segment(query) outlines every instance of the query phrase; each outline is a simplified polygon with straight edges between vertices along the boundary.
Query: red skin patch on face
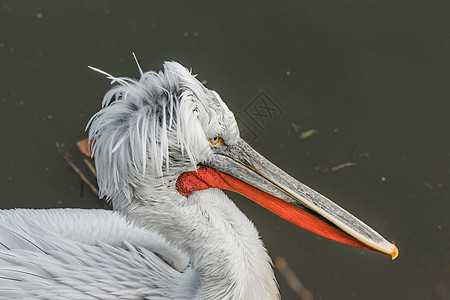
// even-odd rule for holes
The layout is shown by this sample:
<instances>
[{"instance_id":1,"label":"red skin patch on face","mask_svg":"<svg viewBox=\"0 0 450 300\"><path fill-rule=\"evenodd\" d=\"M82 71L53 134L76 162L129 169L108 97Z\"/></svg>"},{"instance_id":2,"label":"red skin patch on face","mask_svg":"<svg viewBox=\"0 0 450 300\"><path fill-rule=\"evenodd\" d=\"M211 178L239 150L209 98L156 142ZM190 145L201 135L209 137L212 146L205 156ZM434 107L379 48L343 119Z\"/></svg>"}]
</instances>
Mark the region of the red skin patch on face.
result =
<instances>
[{"instance_id":1,"label":"red skin patch on face","mask_svg":"<svg viewBox=\"0 0 450 300\"><path fill-rule=\"evenodd\" d=\"M193 192L210 188L216 188L228 190L236 192L250 199L274 213L284 219L300 227L329 239L353 246L376 251L343 232L302 209L273 196L250 185L230 175L208 167L202 166L195 172L187 172L180 175L176 184L176 188L180 194L187 197Z\"/></svg>"}]
</instances>

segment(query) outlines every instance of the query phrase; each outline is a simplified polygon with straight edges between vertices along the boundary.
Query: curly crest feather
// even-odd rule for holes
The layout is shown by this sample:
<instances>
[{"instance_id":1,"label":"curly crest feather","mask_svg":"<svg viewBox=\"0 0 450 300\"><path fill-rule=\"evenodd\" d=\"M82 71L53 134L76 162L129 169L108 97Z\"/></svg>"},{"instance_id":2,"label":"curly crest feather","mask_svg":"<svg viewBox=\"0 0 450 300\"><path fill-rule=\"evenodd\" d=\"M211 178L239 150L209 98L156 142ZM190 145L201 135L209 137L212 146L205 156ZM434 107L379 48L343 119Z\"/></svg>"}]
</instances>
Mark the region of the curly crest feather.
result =
<instances>
[{"instance_id":1,"label":"curly crest feather","mask_svg":"<svg viewBox=\"0 0 450 300\"><path fill-rule=\"evenodd\" d=\"M91 143L91 152L95 157L101 197L114 198L119 195L131 200L133 192L147 177L158 178L162 177L175 167L189 163L194 171L197 162L208 159L210 152L208 139L225 131L226 126L234 123L226 119L224 114L217 113L224 105L217 93L207 89L183 66L175 62L164 62L164 71L142 73L139 80L123 77L115 77L96 68L92 69L105 75L114 85L104 96L101 110L92 117L88 124ZM207 124L215 124L208 131ZM237 132L237 125L235 128L230 131Z\"/></svg>"}]
</instances>

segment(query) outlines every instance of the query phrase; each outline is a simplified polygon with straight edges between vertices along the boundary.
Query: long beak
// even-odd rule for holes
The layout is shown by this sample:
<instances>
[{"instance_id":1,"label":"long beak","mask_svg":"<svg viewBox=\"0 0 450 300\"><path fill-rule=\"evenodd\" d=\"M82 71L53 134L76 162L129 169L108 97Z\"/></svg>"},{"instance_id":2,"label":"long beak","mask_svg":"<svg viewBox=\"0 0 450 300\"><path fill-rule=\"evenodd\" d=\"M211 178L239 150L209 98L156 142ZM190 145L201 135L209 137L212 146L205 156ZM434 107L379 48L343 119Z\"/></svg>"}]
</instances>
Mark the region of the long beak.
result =
<instances>
[{"instance_id":1,"label":"long beak","mask_svg":"<svg viewBox=\"0 0 450 300\"><path fill-rule=\"evenodd\" d=\"M230 146L224 145L220 147L213 148L214 157L195 172L184 173L178 178L177 187L180 193L187 195L193 191L213 187L235 191L251 199L285 219L298 226L325 237L336 241L354 246L384 253L390 255L394 260L398 255L398 248L387 241L375 231L329 199L293 178L259 154L244 141L241 138L237 144Z\"/></svg>"}]
</instances>

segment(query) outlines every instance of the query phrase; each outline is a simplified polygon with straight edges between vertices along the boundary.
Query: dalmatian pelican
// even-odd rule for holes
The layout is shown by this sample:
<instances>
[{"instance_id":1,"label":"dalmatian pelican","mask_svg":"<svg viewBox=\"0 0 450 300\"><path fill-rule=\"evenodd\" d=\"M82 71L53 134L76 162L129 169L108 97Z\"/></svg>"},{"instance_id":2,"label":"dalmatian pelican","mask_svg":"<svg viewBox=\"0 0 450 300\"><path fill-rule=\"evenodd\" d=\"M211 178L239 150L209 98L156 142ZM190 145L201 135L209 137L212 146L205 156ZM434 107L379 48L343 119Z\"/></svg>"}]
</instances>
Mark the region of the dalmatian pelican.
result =
<instances>
[{"instance_id":1,"label":"dalmatian pelican","mask_svg":"<svg viewBox=\"0 0 450 300\"><path fill-rule=\"evenodd\" d=\"M112 202L114 211L95 209L24 209L0 210L0 299L279 299L280 295L270 259L254 225L221 190L230 190L243 195L297 226L338 242L383 253L395 258L398 254L397 247L342 208L314 190L294 179L258 153L242 139L234 116L218 94L202 85L188 69L175 62L165 62L162 71L143 72L139 64L140 80L114 76L94 68L111 79L112 87L104 96L101 108L88 123L90 141L98 176L99 194Z\"/></svg>"}]
</instances>

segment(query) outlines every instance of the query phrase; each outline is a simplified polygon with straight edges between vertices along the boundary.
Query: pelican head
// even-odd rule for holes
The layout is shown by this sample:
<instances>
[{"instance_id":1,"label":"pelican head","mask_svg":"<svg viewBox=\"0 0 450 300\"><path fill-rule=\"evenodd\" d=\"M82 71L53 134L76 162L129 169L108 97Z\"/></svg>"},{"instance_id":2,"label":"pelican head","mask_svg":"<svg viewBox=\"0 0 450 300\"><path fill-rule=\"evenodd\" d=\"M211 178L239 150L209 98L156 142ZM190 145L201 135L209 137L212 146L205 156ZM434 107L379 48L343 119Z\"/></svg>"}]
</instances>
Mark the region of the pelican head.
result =
<instances>
[{"instance_id":1,"label":"pelican head","mask_svg":"<svg viewBox=\"0 0 450 300\"><path fill-rule=\"evenodd\" d=\"M108 74L113 83L120 83L105 94L102 104L103 108L93 116L90 122L90 139L95 141L92 145L92 152L95 156L101 197L106 197L112 200L115 206L120 206L119 201L139 199L139 193L144 187L157 185L169 186L175 191L175 181L182 172L195 171L200 163L210 161L214 155L213 150L217 136L230 145L236 144L239 140L239 130L233 114L215 91L206 88L183 66L175 62L165 62L163 72L143 72L139 81L126 78L115 78Z\"/></svg>"},{"instance_id":2,"label":"pelican head","mask_svg":"<svg viewBox=\"0 0 450 300\"><path fill-rule=\"evenodd\" d=\"M115 85L104 96L102 109L91 118L89 134L97 170L100 196L111 200L115 209L134 216L138 215L158 231L170 237L169 229L163 227L168 222L179 230L195 217L186 217L184 222L178 221L187 215L193 216L198 209L200 219L203 215L210 222L214 215L208 209L216 208L212 194L200 194L206 190L217 188L235 191L255 201L285 219L303 228L333 240L387 254L395 258L398 253L398 249L372 229L330 200L291 177L259 154L240 138L238 126L233 114L217 93L203 86L191 72L176 62L165 62L163 72L142 72L139 80L112 76L98 69L94 69L108 76ZM208 205L197 207L200 202L198 194L208 198ZM151 218L135 212L143 207L146 214L152 214ZM200 226L197 221L190 232ZM168 240L177 240L175 235Z\"/></svg>"}]
</instances>

